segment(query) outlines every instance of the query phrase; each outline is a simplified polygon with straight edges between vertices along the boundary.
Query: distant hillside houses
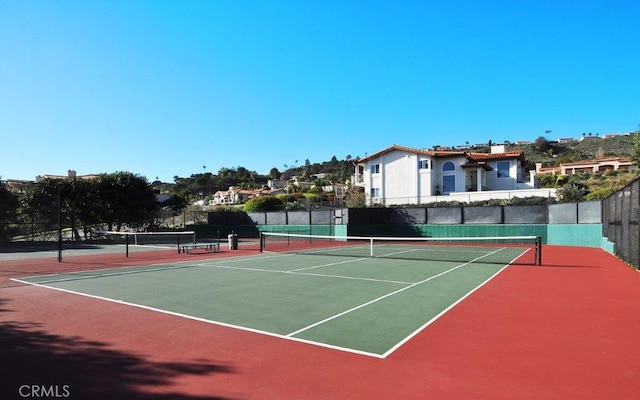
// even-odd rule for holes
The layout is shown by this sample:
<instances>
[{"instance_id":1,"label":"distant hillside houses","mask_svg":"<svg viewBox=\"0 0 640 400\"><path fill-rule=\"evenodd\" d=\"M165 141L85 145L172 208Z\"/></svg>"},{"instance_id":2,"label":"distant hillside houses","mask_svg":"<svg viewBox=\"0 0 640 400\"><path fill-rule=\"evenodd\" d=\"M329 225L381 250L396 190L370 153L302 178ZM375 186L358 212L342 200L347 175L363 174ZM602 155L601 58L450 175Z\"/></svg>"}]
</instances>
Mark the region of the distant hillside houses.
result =
<instances>
[{"instance_id":1,"label":"distant hillside houses","mask_svg":"<svg viewBox=\"0 0 640 400\"><path fill-rule=\"evenodd\" d=\"M81 179L94 179L98 177L99 176L94 174L82 175L78 175L76 171L74 170L68 170L67 175L38 175L36 178L36 182L39 182L44 179L72 179L76 178Z\"/></svg>"},{"instance_id":2,"label":"distant hillside houses","mask_svg":"<svg viewBox=\"0 0 640 400\"><path fill-rule=\"evenodd\" d=\"M8 179L1 181L5 186L11 193L18 194L24 193L27 187L44 179L75 179L73 178L82 179L94 179L99 176L95 174L82 175L78 175L75 170L68 170L67 175L51 175L49 174L36 176L35 181L29 180Z\"/></svg>"},{"instance_id":3,"label":"distant hillside houses","mask_svg":"<svg viewBox=\"0 0 640 400\"><path fill-rule=\"evenodd\" d=\"M242 189L232 186L227 190L217 191L209 202L210 205L228 205L241 204L252 198L267 195L280 195L288 193L289 187L293 186L296 191L300 189L310 189L314 187L315 183L302 180L296 176L286 180L282 180L272 179L268 180L266 187L259 189ZM335 183L320 187L323 193L330 193L337 199L343 199L348 188L348 184ZM312 176L321 180L326 174L319 174Z\"/></svg>"},{"instance_id":4,"label":"distant hillside houses","mask_svg":"<svg viewBox=\"0 0 640 400\"><path fill-rule=\"evenodd\" d=\"M271 195L286 194L287 192L286 188L266 189L242 189L231 186L227 191L216 191L209 203L211 205L227 205L240 204L245 202L251 198L267 195Z\"/></svg>"},{"instance_id":5,"label":"distant hillside houses","mask_svg":"<svg viewBox=\"0 0 640 400\"><path fill-rule=\"evenodd\" d=\"M609 170L629 170L635 168L635 164L629 158L615 157L607 158L577 161L568 163L563 163L558 166L552 167L543 167L541 163L536 163L536 174L570 175L577 174L585 174L601 172Z\"/></svg>"}]
</instances>

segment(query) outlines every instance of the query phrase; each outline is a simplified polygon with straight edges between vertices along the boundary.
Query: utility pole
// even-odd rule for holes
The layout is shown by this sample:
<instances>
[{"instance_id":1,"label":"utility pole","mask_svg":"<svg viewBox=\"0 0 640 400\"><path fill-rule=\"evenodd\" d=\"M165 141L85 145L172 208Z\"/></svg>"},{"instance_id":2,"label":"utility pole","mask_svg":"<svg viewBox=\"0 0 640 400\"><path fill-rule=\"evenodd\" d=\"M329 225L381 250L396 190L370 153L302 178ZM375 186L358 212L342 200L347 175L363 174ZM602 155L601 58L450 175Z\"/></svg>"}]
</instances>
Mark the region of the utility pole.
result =
<instances>
[{"instance_id":1,"label":"utility pole","mask_svg":"<svg viewBox=\"0 0 640 400\"><path fill-rule=\"evenodd\" d=\"M58 190L58 263L62 262L62 203L61 188L59 185Z\"/></svg>"}]
</instances>

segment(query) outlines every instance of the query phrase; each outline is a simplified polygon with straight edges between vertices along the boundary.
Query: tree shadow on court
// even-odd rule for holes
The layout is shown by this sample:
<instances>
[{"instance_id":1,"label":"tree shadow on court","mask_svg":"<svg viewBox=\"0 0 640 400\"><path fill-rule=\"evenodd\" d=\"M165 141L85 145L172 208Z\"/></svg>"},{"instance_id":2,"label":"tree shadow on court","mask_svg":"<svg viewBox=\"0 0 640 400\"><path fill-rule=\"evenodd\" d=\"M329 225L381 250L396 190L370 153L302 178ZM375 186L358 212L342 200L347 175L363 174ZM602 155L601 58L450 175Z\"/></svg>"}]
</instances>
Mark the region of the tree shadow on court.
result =
<instances>
[{"instance_id":1,"label":"tree shadow on court","mask_svg":"<svg viewBox=\"0 0 640 400\"><path fill-rule=\"evenodd\" d=\"M147 360L142 356L121 351L111 348L105 343L85 340L81 338L51 334L43 330L41 324L8 321L0 325L0 365L3 371L0 386L0 398L5 399L24 398L26 394L32 394L30 387L36 385L41 394L44 386L49 398L56 397L75 399L147 399L208 400L223 399L214 395L195 396L172 391L168 393L150 393L144 388L152 388L156 391L170 385L181 377L191 375L205 375L214 380L216 374L227 374L235 372L232 367L199 360L191 362L158 362ZM6 301L0 300L0 312L8 312Z\"/></svg>"}]
</instances>

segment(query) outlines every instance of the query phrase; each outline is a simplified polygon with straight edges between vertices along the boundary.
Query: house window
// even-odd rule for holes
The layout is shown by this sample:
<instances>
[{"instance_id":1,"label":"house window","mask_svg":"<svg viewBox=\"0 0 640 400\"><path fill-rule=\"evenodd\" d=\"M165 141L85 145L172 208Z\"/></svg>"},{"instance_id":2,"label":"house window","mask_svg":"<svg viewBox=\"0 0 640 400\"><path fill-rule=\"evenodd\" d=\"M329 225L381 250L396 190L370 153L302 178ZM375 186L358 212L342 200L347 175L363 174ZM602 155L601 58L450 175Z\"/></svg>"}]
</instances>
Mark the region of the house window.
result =
<instances>
[{"instance_id":1,"label":"house window","mask_svg":"<svg viewBox=\"0 0 640 400\"><path fill-rule=\"evenodd\" d=\"M453 162L449 161L448 161L444 163L442 169L444 171L454 171L455 169L455 165Z\"/></svg>"},{"instance_id":2,"label":"house window","mask_svg":"<svg viewBox=\"0 0 640 400\"><path fill-rule=\"evenodd\" d=\"M371 173L374 174L380 173L380 164L372 164L371 167Z\"/></svg>"},{"instance_id":3,"label":"house window","mask_svg":"<svg viewBox=\"0 0 640 400\"><path fill-rule=\"evenodd\" d=\"M455 192L455 175L448 175L442 177L443 187L443 193L448 193Z\"/></svg>"},{"instance_id":4,"label":"house window","mask_svg":"<svg viewBox=\"0 0 640 400\"><path fill-rule=\"evenodd\" d=\"M418 168L421 169L429 169L429 160L419 160L418 163Z\"/></svg>"},{"instance_id":5,"label":"house window","mask_svg":"<svg viewBox=\"0 0 640 400\"><path fill-rule=\"evenodd\" d=\"M510 175L510 162L508 161L501 161L497 163L497 176L498 178L509 177Z\"/></svg>"},{"instance_id":6,"label":"house window","mask_svg":"<svg viewBox=\"0 0 640 400\"><path fill-rule=\"evenodd\" d=\"M380 197L380 189L378 188L371 188L371 197L373 198Z\"/></svg>"}]
</instances>

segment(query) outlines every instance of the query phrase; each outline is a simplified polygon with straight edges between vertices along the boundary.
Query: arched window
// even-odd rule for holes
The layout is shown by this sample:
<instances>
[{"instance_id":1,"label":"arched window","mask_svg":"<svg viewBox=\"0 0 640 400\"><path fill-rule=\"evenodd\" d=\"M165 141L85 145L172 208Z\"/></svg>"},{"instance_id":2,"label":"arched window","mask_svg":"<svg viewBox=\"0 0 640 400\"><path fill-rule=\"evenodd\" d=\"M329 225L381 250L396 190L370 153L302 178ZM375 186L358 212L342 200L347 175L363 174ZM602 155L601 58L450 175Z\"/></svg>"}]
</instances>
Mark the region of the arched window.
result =
<instances>
[{"instance_id":1,"label":"arched window","mask_svg":"<svg viewBox=\"0 0 640 400\"><path fill-rule=\"evenodd\" d=\"M442 169L444 171L454 171L455 169L455 165L453 162L449 161L448 161L444 163Z\"/></svg>"}]
</instances>

